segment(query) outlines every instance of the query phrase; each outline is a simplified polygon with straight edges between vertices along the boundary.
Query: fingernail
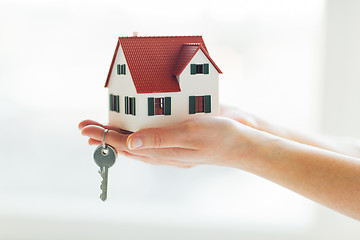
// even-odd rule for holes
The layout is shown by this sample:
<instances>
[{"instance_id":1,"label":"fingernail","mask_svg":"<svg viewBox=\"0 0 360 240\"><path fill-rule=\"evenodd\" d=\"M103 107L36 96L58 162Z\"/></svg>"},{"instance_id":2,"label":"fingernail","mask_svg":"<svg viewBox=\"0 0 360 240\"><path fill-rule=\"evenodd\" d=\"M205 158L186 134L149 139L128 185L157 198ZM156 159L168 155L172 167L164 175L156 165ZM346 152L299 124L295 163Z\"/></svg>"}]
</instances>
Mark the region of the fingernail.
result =
<instances>
[{"instance_id":1,"label":"fingernail","mask_svg":"<svg viewBox=\"0 0 360 240\"><path fill-rule=\"evenodd\" d=\"M142 145L142 140L140 138L134 137L136 138L132 138L129 142L129 149L133 149L140 148Z\"/></svg>"}]
</instances>

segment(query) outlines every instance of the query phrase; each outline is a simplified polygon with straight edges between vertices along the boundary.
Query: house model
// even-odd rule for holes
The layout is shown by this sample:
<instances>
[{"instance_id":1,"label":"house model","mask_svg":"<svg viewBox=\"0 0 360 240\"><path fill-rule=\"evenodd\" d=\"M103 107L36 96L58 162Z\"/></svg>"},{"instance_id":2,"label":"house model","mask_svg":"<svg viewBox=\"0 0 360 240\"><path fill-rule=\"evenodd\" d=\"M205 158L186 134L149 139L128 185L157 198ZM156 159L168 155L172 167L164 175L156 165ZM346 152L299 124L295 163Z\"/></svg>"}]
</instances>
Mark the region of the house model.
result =
<instances>
[{"instance_id":1,"label":"house model","mask_svg":"<svg viewBox=\"0 0 360 240\"><path fill-rule=\"evenodd\" d=\"M190 118L202 115L219 115L219 76L222 72L211 58L201 36L139 37L135 35L131 37L119 37L105 85L109 93L109 124L130 131L136 131L140 129L163 126L183 121Z\"/></svg>"}]
</instances>

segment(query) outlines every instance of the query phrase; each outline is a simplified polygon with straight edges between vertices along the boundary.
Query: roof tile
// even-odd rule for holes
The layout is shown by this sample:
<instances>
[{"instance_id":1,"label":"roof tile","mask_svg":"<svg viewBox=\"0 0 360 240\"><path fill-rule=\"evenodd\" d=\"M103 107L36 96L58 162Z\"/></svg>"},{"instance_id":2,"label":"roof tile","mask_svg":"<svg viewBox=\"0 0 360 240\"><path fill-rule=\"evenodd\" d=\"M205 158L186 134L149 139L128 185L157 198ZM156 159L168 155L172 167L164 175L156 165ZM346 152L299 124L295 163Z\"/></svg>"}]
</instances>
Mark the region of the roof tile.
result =
<instances>
[{"instance_id":1,"label":"roof tile","mask_svg":"<svg viewBox=\"0 0 360 240\"><path fill-rule=\"evenodd\" d=\"M172 37L119 37L117 45L105 85L107 88L119 46L121 44L137 93L168 92L179 92L180 88L175 75L183 70L194 55L200 48L210 60L214 64L209 55L201 36L176 36ZM214 65L220 73L222 72Z\"/></svg>"}]
</instances>

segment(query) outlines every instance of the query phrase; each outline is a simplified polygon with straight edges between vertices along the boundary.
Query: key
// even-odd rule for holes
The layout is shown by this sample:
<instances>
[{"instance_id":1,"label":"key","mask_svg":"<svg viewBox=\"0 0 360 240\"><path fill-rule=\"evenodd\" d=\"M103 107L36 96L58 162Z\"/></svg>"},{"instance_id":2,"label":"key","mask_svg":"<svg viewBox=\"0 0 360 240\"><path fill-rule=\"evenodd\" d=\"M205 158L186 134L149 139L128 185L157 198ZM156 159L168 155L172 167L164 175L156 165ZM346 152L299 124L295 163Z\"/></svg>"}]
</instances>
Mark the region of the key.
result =
<instances>
[{"instance_id":1,"label":"key","mask_svg":"<svg viewBox=\"0 0 360 240\"><path fill-rule=\"evenodd\" d=\"M100 187L102 191L101 195L100 196L101 200L104 201L107 199L108 176L108 169L115 163L116 157L116 151L109 145L104 144L99 146L95 149L94 156L94 160L95 162L100 168L99 172L102 178L102 181Z\"/></svg>"}]
</instances>

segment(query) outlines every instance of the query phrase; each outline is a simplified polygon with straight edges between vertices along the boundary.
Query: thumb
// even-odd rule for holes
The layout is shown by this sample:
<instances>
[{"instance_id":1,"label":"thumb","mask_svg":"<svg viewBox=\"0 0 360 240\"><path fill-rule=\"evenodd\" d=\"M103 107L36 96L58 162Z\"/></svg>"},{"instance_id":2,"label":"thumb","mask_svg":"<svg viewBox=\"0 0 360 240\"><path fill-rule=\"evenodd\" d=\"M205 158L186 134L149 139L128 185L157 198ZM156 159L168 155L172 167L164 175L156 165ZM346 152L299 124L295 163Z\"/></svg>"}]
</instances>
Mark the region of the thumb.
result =
<instances>
[{"instance_id":1,"label":"thumb","mask_svg":"<svg viewBox=\"0 0 360 240\"><path fill-rule=\"evenodd\" d=\"M161 148L182 147L186 147L184 143L184 138L185 134L177 129L175 128L163 127L165 128L152 128L140 130L128 136L126 143L130 150L140 149L153 148Z\"/></svg>"}]
</instances>

